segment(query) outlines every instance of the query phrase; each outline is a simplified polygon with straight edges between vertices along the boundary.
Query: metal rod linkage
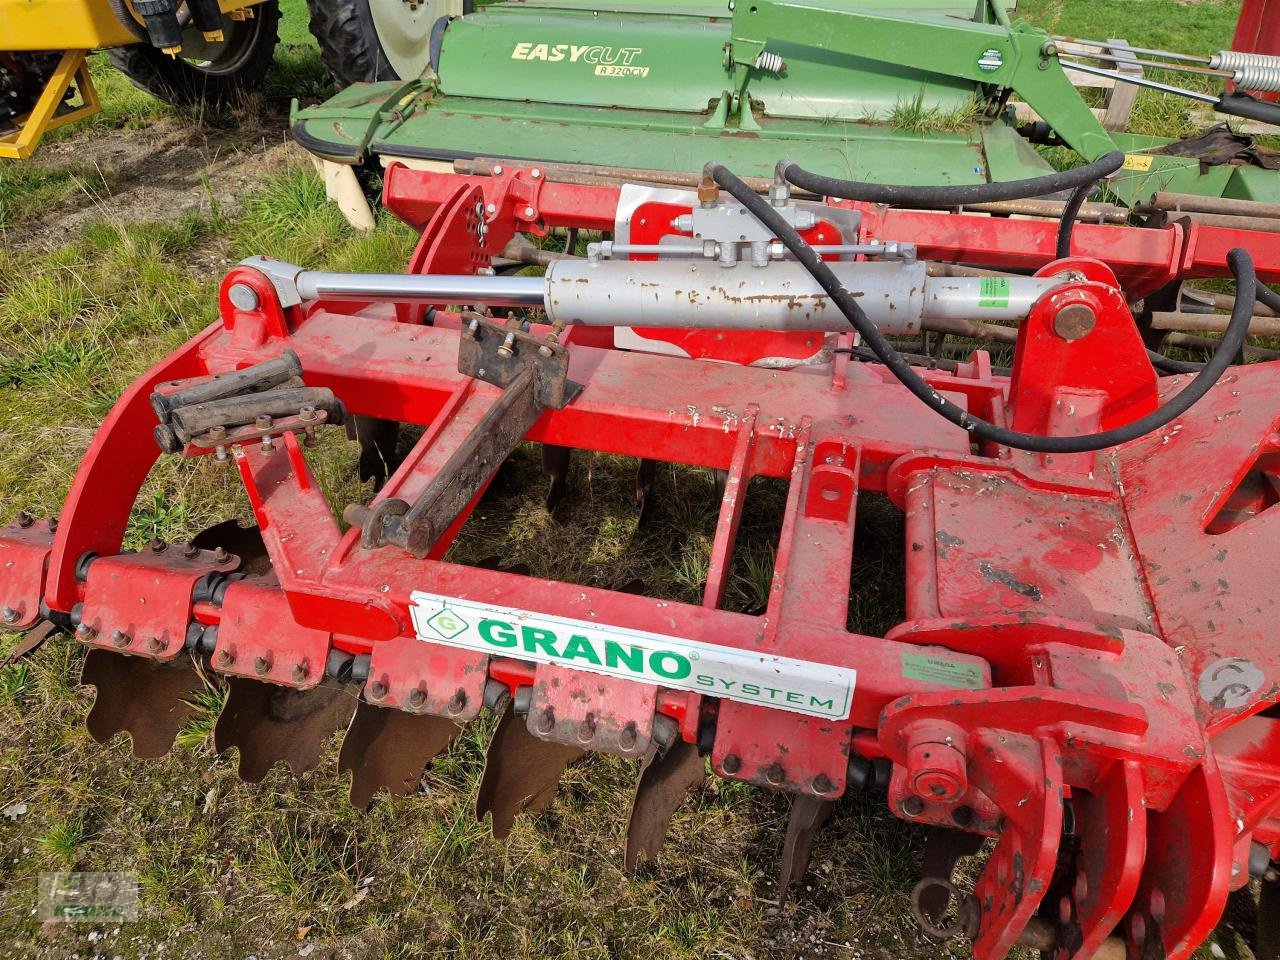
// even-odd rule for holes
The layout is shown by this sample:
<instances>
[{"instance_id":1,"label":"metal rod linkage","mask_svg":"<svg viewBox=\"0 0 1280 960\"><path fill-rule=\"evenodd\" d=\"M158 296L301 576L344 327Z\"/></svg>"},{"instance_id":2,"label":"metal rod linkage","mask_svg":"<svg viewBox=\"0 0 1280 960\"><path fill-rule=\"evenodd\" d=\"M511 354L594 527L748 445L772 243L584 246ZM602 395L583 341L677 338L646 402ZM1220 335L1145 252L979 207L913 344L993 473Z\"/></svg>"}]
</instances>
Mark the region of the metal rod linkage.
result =
<instances>
[{"instance_id":1,"label":"metal rod linkage","mask_svg":"<svg viewBox=\"0 0 1280 960\"><path fill-rule=\"evenodd\" d=\"M330 273L304 270L288 264L252 264L270 271L276 284L290 283L303 300L363 301L381 299L420 304L477 304L542 308L551 323L609 327L821 331L844 331L849 322L803 266L793 261L779 261L760 266L688 260L646 262L566 259L551 263L542 277ZM931 276L925 262L843 262L829 265L885 334L908 334L919 331L926 321L1020 321L1042 295L1067 281L1060 277L1001 277L993 295L988 277Z\"/></svg>"}]
</instances>

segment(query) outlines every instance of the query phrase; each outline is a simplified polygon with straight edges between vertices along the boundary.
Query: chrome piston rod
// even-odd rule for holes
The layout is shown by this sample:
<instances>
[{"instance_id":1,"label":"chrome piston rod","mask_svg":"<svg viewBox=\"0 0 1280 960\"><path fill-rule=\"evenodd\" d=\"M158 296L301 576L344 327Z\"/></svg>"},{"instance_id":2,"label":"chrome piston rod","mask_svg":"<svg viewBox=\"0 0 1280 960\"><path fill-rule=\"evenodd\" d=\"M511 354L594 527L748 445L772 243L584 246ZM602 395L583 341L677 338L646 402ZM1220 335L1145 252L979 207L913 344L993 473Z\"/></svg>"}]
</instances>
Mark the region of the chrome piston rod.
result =
<instances>
[{"instance_id":1,"label":"chrome piston rod","mask_svg":"<svg viewBox=\"0 0 1280 960\"><path fill-rule=\"evenodd\" d=\"M695 261L644 262L563 260L552 263L543 277L320 273L274 262L265 266L279 289L282 283L301 300L357 301L383 299L420 303L543 308L550 321L585 326L763 330L844 331L849 323L800 263L784 261L757 268L744 263L732 268ZM874 323L887 334L916 334L929 319L1020 321L1042 295L1065 281L1060 278L928 277L924 262L839 262L830 265ZM256 259L251 265L263 270L264 264Z\"/></svg>"}]
</instances>

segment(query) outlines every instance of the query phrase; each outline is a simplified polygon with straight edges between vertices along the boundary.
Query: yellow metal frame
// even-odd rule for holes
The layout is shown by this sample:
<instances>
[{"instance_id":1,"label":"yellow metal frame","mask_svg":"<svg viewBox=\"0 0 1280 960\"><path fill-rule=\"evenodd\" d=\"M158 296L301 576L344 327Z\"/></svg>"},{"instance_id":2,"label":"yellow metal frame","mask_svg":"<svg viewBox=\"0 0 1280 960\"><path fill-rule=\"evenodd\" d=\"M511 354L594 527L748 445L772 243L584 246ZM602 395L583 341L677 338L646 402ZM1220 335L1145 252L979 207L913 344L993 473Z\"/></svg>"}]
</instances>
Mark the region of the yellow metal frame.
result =
<instances>
[{"instance_id":1,"label":"yellow metal frame","mask_svg":"<svg viewBox=\"0 0 1280 960\"><path fill-rule=\"evenodd\" d=\"M23 160L30 157L45 134L52 130L99 113L101 104L89 74L85 50L69 50L64 52L55 71L51 75L32 110L24 117L19 118L16 130L0 137L0 158ZM65 111L59 112L66 94L74 82L82 103Z\"/></svg>"}]
</instances>

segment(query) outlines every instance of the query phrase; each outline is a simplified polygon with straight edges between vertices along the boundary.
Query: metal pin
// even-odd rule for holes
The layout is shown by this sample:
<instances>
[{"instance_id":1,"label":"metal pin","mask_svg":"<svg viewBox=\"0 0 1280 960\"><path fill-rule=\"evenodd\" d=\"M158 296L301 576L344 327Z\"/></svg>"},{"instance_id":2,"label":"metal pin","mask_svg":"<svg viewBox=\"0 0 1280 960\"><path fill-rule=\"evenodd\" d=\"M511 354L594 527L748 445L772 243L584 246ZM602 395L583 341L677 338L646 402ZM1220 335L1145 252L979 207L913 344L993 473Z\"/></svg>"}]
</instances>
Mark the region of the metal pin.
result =
<instances>
[{"instance_id":1,"label":"metal pin","mask_svg":"<svg viewBox=\"0 0 1280 960\"><path fill-rule=\"evenodd\" d=\"M509 331L506 335L502 344L498 350L499 355L509 358L514 355L515 333Z\"/></svg>"},{"instance_id":2,"label":"metal pin","mask_svg":"<svg viewBox=\"0 0 1280 960\"><path fill-rule=\"evenodd\" d=\"M129 646L131 640L130 635L121 630L117 629L112 632L111 637L112 643L119 647Z\"/></svg>"}]
</instances>

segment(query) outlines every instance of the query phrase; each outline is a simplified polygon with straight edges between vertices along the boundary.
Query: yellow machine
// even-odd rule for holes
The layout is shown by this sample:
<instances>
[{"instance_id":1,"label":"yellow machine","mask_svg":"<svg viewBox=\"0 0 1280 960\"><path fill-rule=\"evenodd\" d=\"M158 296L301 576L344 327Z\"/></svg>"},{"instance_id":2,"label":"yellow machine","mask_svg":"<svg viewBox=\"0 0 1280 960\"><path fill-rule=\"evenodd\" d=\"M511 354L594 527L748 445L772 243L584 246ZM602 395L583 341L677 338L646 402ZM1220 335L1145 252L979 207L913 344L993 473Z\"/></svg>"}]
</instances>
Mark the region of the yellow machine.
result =
<instances>
[{"instance_id":1,"label":"yellow machine","mask_svg":"<svg viewBox=\"0 0 1280 960\"><path fill-rule=\"evenodd\" d=\"M47 131L93 114L100 108L85 61L89 52L100 50L138 86L171 103L223 105L261 84L272 61L280 15L279 0L0 0L0 158L26 159ZM471 0L308 0L311 31L319 42L321 57L340 88L357 82L390 81L415 78L427 68L444 20L471 10Z\"/></svg>"},{"instance_id":2,"label":"yellow machine","mask_svg":"<svg viewBox=\"0 0 1280 960\"><path fill-rule=\"evenodd\" d=\"M46 132L96 113L100 106L86 63L88 53L100 49L141 88L176 104L223 102L260 84L273 57L279 17L278 0L0 0L0 158L28 158Z\"/></svg>"}]
</instances>

